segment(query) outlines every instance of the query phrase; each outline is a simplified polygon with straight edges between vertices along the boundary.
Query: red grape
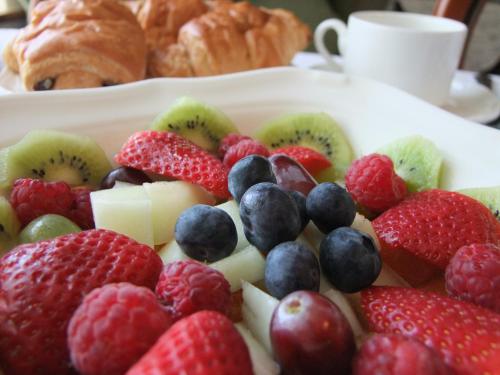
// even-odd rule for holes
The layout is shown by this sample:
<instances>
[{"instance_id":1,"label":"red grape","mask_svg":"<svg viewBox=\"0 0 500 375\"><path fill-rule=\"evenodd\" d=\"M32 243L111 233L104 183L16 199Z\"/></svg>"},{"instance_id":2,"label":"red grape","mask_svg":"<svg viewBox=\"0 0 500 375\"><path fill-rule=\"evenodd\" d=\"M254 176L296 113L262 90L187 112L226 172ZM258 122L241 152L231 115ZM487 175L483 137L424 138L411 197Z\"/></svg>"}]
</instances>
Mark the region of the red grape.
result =
<instances>
[{"instance_id":1,"label":"red grape","mask_svg":"<svg viewBox=\"0 0 500 375\"><path fill-rule=\"evenodd\" d=\"M283 154L276 154L269 157L268 159L271 163L274 174L275 174L278 185L287 190L291 190L298 191L307 196L310 190L311 190L318 184L315 180L301 165L291 158Z\"/></svg>"},{"instance_id":2,"label":"red grape","mask_svg":"<svg viewBox=\"0 0 500 375\"><path fill-rule=\"evenodd\" d=\"M290 294L282 300L273 313L270 330L274 353L285 374L303 375L308 374L320 375L325 374L349 374L352 360L356 349L352 330L346 318L335 304L325 297L318 293L309 291L298 291Z\"/></svg>"}]
</instances>

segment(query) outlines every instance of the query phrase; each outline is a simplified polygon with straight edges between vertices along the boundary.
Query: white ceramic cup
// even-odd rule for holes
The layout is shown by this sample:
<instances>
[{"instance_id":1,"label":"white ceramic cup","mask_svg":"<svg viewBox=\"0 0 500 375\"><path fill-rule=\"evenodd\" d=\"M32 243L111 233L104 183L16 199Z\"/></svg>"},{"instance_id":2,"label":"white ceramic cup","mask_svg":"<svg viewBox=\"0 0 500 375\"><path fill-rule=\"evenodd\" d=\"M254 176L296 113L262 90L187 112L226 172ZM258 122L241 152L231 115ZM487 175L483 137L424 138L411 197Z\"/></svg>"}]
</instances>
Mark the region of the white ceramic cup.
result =
<instances>
[{"instance_id":1,"label":"white ceramic cup","mask_svg":"<svg viewBox=\"0 0 500 375\"><path fill-rule=\"evenodd\" d=\"M436 105L444 104L449 95L451 81L458 66L468 28L461 22L444 18L418 14L382 11L362 11L350 14L347 26L339 19L328 19L319 24L315 31L314 40L316 48L329 64L343 70L347 74L363 76L381 81L400 88ZM333 28L338 36L338 46L343 59L343 69L337 65L323 42L325 33Z\"/></svg>"}]
</instances>

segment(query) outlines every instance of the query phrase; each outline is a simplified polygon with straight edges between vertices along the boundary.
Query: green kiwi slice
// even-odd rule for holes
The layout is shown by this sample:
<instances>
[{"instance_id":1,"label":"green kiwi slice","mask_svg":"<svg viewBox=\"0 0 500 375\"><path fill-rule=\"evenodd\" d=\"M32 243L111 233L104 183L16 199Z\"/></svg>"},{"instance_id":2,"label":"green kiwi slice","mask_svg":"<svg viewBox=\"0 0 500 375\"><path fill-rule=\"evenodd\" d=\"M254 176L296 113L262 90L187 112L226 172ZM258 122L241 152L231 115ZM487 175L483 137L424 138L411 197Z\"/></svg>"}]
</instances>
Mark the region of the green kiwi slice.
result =
<instances>
[{"instance_id":1,"label":"green kiwi slice","mask_svg":"<svg viewBox=\"0 0 500 375\"><path fill-rule=\"evenodd\" d=\"M275 149L289 145L298 145L312 148L326 155L331 161L333 166L314 176L319 182L343 179L348 166L352 163L353 154L351 146L339 125L327 113L300 113L285 115L277 118L264 125L256 134L256 138L271 149Z\"/></svg>"},{"instance_id":2,"label":"green kiwi slice","mask_svg":"<svg viewBox=\"0 0 500 375\"><path fill-rule=\"evenodd\" d=\"M443 160L441 153L431 141L421 136L417 135L399 139L382 148L377 152L387 155L393 161L396 173L405 181L409 191L414 192L426 190L439 187L441 171Z\"/></svg>"},{"instance_id":3,"label":"green kiwi slice","mask_svg":"<svg viewBox=\"0 0 500 375\"><path fill-rule=\"evenodd\" d=\"M13 247L17 244L17 236L19 232L20 228L20 223L14 210L8 201L5 197L0 197L0 257L5 252Z\"/></svg>"},{"instance_id":4,"label":"green kiwi slice","mask_svg":"<svg viewBox=\"0 0 500 375\"><path fill-rule=\"evenodd\" d=\"M489 208L495 217L500 221L500 186L493 186L495 187L477 188L471 188L459 190L458 192L471 197L477 200L482 203Z\"/></svg>"},{"instance_id":5,"label":"green kiwi slice","mask_svg":"<svg viewBox=\"0 0 500 375\"><path fill-rule=\"evenodd\" d=\"M218 109L205 104L190 97L181 97L174 102L166 111L160 114L155 118L150 126L152 130L176 132L202 148L215 153L222 138L230 133L239 133L232 121L222 112Z\"/></svg>"},{"instance_id":6,"label":"green kiwi slice","mask_svg":"<svg viewBox=\"0 0 500 375\"><path fill-rule=\"evenodd\" d=\"M0 151L0 189L9 189L15 179L23 177L43 179L49 181L64 181L73 186L82 185L99 186L101 180L110 170L111 166L103 150L95 141L88 137L49 130L32 130L17 143Z\"/></svg>"}]
</instances>

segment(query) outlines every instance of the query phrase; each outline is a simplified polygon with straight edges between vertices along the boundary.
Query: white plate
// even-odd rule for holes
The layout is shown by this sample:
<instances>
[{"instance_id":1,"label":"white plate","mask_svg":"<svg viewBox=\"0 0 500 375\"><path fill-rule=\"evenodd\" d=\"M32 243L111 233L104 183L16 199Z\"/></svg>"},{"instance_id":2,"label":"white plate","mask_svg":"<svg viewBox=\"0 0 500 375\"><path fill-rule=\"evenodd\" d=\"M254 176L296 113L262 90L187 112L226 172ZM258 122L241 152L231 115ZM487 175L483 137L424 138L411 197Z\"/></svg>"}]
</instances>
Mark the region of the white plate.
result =
<instances>
[{"instance_id":1,"label":"white plate","mask_svg":"<svg viewBox=\"0 0 500 375\"><path fill-rule=\"evenodd\" d=\"M2 131L0 146L9 145L33 128L52 128L90 135L96 139L111 156L133 131L146 128L155 115L166 108L173 100L182 95L190 95L219 107L231 117L244 133L251 133L267 120L282 114L304 111L325 111L336 119L345 131L357 156L372 152L389 142L403 136L420 134L431 139L443 153L446 164L443 187L450 189L500 185L500 131L482 126L451 114L392 87L370 80L349 77L339 74L293 68L276 68L215 77L191 79L159 79L106 88L17 94L0 97L0 124Z\"/></svg>"},{"instance_id":2,"label":"white plate","mask_svg":"<svg viewBox=\"0 0 500 375\"><path fill-rule=\"evenodd\" d=\"M500 116L500 76L493 77L492 82L492 91L477 82L474 77L475 72L463 71L457 71L451 84L449 97L446 104L442 106L442 108L463 118L480 123L487 123L496 119ZM331 65L325 64L323 57L316 53L298 53L293 61L294 65L312 69L333 72L339 72ZM342 66L342 58L339 56L333 56L338 65Z\"/></svg>"}]
</instances>

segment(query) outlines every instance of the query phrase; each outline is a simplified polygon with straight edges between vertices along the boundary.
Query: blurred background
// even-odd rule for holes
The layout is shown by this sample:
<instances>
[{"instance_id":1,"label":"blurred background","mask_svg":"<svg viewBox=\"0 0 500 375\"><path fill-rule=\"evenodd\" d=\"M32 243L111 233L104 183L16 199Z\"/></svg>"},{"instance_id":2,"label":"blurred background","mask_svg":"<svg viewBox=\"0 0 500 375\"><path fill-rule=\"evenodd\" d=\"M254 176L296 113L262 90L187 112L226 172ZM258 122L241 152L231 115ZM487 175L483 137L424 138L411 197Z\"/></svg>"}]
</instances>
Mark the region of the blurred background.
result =
<instances>
[{"instance_id":1,"label":"blurred background","mask_svg":"<svg viewBox=\"0 0 500 375\"><path fill-rule=\"evenodd\" d=\"M310 26L312 30L324 19L335 17L346 21L350 13L360 10L395 10L428 14L432 14L436 0L306 0L250 0L255 4L272 8L286 8L291 10ZM479 14L475 28L471 38L462 68L467 70L478 71L488 70L493 73L500 74L499 68L500 50L500 0L491 0L486 2L483 9ZM26 18L24 10L28 7L28 0L0 0L0 28L18 28L24 26ZM336 53L336 37L332 31L326 38L330 50ZM307 51L315 51L312 42Z\"/></svg>"}]
</instances>

